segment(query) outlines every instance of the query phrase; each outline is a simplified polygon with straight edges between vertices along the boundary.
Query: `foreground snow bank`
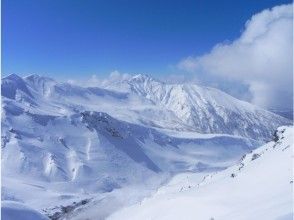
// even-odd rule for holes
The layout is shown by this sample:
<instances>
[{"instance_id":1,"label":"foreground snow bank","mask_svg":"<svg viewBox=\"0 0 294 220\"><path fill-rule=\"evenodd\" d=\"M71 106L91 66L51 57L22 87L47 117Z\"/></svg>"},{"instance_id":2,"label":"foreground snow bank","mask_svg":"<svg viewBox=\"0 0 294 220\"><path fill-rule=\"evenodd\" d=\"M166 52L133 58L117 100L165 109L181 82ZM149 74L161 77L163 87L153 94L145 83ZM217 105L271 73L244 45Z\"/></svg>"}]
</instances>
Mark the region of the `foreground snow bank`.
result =
<instances>
[{"instance_id":1,"label":"foreground snow bank","mask_svg":"<svg viewBox=\"0 0 294 220\"><path fill-rule=\"evenodd\" d=\"M202 179L196 178L197 174L188 174L176 176L168 185L161 188L156 194L140 203L122 210L112 215L109 219L138 219L142 220L146 219L161 220L166 219L170 220L174 219L221 220L229 220L233 219L244 220L258 220L262 219L273 220L289 220L293 218L293 196L292 188L293 180L292 171L293 127L280 127L275 134L274 140L244 156L238 164L227 169L213 174L209 174Z\"/></svg>"},{"instance_id":2,"label":"foreground snow bank","mask_svg":"<svg viewBox=\"0 0 294 220\"><path fill-rule=\"evenodd\" d=\"M12 201L2 201L1 206L1 219L4 220L47 220L49 219L37 211L28 207L21 203Z\"/></svg>"}]
</instances>

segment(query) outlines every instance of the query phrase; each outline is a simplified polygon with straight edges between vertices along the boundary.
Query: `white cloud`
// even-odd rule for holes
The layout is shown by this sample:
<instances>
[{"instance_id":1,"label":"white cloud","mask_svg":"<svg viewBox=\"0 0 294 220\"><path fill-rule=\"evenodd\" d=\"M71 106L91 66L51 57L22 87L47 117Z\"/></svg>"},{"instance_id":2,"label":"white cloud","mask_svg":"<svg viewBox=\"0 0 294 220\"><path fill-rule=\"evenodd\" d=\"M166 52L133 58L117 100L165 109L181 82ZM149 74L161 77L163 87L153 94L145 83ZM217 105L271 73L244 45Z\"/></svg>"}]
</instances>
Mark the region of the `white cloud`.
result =
<instances>
[{"instance_id":1,"label":"white cloud","mask_svg":"<svg viewBox=\"0 0 294 220\"><path fill-rule=\"evenodd\" d=\"M126 73L120 73L119 71L115 70L108 75L109 76L101 77L97 76L99 75L93 74L90 78L86 79L74 80L71 79L66 81L69 83L85 87L104 87L113 82L125 80L129 79L131 76L130 74Z\"/></svg>"},{"instance_id":2,"label":"white cloud","mask_svg":"<svg viewBox=\"0 0 294 220\"><path fill-rule=\"evenodd\" d=\"M130 74L126 73L121 73L117 70L116 70L112 72L111 72L108 78L104 80L108 81L112 81L125 80L129 79L131 76Z\"/></svg>"},{"instance_id":3,"label":"white cloud","mask_svg":"<svg viewBox=\"0 0 294 220\"><path fill-rule=\"evenodd\" d=\"M292 108L293 82L292 68L293 64L293 18L292 5L283 5L262 11L254 16L246 22L245 29L240 38L229 44L218 44L212 49L210 53L197 57L188 57L179 62L178 67L179 69L194 73L204 73L211 76L219 76L225 79L235 80L247 85L252 96L252 102L263 107L272 108Z\"/></svg>"}]
</instances>

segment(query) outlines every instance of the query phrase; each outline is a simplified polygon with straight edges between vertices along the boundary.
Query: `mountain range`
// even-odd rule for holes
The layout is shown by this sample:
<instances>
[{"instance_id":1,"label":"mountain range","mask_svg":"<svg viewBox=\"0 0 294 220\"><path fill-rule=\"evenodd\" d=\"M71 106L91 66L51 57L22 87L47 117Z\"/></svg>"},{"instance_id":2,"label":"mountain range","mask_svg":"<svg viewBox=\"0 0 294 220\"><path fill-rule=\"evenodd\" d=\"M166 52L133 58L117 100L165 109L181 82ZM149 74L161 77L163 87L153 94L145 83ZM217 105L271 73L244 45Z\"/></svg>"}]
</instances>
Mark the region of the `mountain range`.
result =
<instances>
[{"instance_id":1,"label":"mountain range","mask_svg":"<svg viewBox=\"0 0 294 220\"><path fill-rule=\"evenodd\" d=\"M217 89L207 87L203 87L192 84L166 84L145 75L136 75L130 79L113 82L105 88L93 87L82 87L66 83L59 83L49 78L33 75L23 78L16 75L11 75L2 79L2 94L6 108L10 105L18 106L20 110L43 115L58 116L67 115L86 110L91 110L101 112L105 112L116 118L150 127L160 128L173 130L190 131L201 133L211 133L228 134L238 136L246 137L257 140L267 140L272 136L272 132L279 126L291 123L289 120L244 101L241 101Z\"/></svg>"},{"instance_id":2,"label":"mountain range","mask_svg":"<svg viewBox=\"0 0 294 220\"><path fill-rule=\"evenodd\" d=\"M103 219L124 206L132 205L150 195L174 176L186 172L218 172L234 165L243 155L252 151L262 144L272 139L276 129L283 125L290 125L292 121L246 102L237 99L217 89L190 84L167 84L146 75L136 75L128 79L115 81L95 87L88 87L59 82L53 79L36 75L21 77L14 74L3 78L1 84L2 106L2 159L2 200L24 204L53 219L68 219L77 218L88 209L95 212L95 219Z\"/></svg>"}]
</instances>

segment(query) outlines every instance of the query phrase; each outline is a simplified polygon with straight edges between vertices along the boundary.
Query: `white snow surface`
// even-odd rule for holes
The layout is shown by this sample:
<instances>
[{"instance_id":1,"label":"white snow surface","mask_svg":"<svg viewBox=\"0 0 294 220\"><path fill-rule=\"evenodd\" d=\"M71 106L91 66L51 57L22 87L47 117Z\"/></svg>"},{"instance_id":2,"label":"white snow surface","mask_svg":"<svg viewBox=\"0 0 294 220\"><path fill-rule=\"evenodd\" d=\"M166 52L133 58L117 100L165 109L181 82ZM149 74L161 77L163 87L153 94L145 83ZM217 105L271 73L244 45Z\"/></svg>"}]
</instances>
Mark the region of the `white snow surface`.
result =
<instances>
[{"instance_id":1,"label":"white snow surface","mask_svg":"<svg viewBox=\"0 0 294 220\"><path fill-rule=\"evenodd\" d=\"M124 219L140 220L151 219L155 220L192 219L206 220L210 219L221 220L228 220L232 219L245 220L258 220L262 219L273 220L289 220L293 219L293 166L292 162L293 152L293 127L279 127L275 140L268 143L245 155L238 164L228 168L227 170L207 174L201 173L189 174L189 173L177 175L166 185L162 187L150 197L135 205L122 209L108 218L109 220Z\"/></svg>"},{"instance_id":2,"label":"white snow surface","mask_svg":"<svg viewBox=\"0 0 294 220\"><path fill-rule=\"evenodd\" d=\"M112 213L123 207L132 205L146 197L151 196L158 187L164 184L173 176L185 172L196 172L200 175L221 170L233 165L245 154L253 150L265 140L270 139L278 125L289 124L288 120L245 102L240 101L218 90L192 85L168 85L144 75L138 75L128 80L115 82L102 88L86 88L66 83L59 83L52 79L35 75L22 78L16 75L11 75L2 79L2 130L1 139L2 192L1 199L5 202L16 202L32 208L43 214L56 219L104 219Z\"/></svg>"},{"instance_id":3,"label":"white snow surface","mask_svg":"<svg viewBox=\"0 0 294 220\"><path fill-rule=\"evenodd\" d=\"M28 207L21 203L10 201L6 201L1 203L1 219L4 220L49 220L48 218L37 211L29 207Z\"/></svg>"}]
</instances>

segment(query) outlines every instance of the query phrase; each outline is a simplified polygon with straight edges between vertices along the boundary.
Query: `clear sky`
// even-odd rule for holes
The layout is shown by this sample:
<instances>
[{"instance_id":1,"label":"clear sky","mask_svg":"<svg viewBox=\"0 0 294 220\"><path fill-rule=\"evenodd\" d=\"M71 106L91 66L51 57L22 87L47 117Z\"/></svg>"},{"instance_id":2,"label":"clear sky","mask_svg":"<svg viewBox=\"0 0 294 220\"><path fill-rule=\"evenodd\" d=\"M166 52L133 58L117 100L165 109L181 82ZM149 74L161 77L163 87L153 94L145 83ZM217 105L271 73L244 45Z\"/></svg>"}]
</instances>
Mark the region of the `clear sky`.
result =
<instances>
[{"instance_id":1,"label":"clear sky","mask_svg":"<svg viewBox=\"0 0 294 220\"><path fill-rule=\"evenodd\" d=\"M214 45L220 42L231 41L239 37L244 27L245 22L254 14L276 5L293 2L289 0L198 0L191 1L187 0L170 1L150 0L141 1L102 0L2 0L2 72L4 76L13 73L24 75L35 73L55 77L80 76L89 76L95 74L103 76L114 70L130 73L143 73L162 76L172 71L170 66L178 62L184 57L191 56L198 56L209 52Z\"/></svg>"}]
</instances>

